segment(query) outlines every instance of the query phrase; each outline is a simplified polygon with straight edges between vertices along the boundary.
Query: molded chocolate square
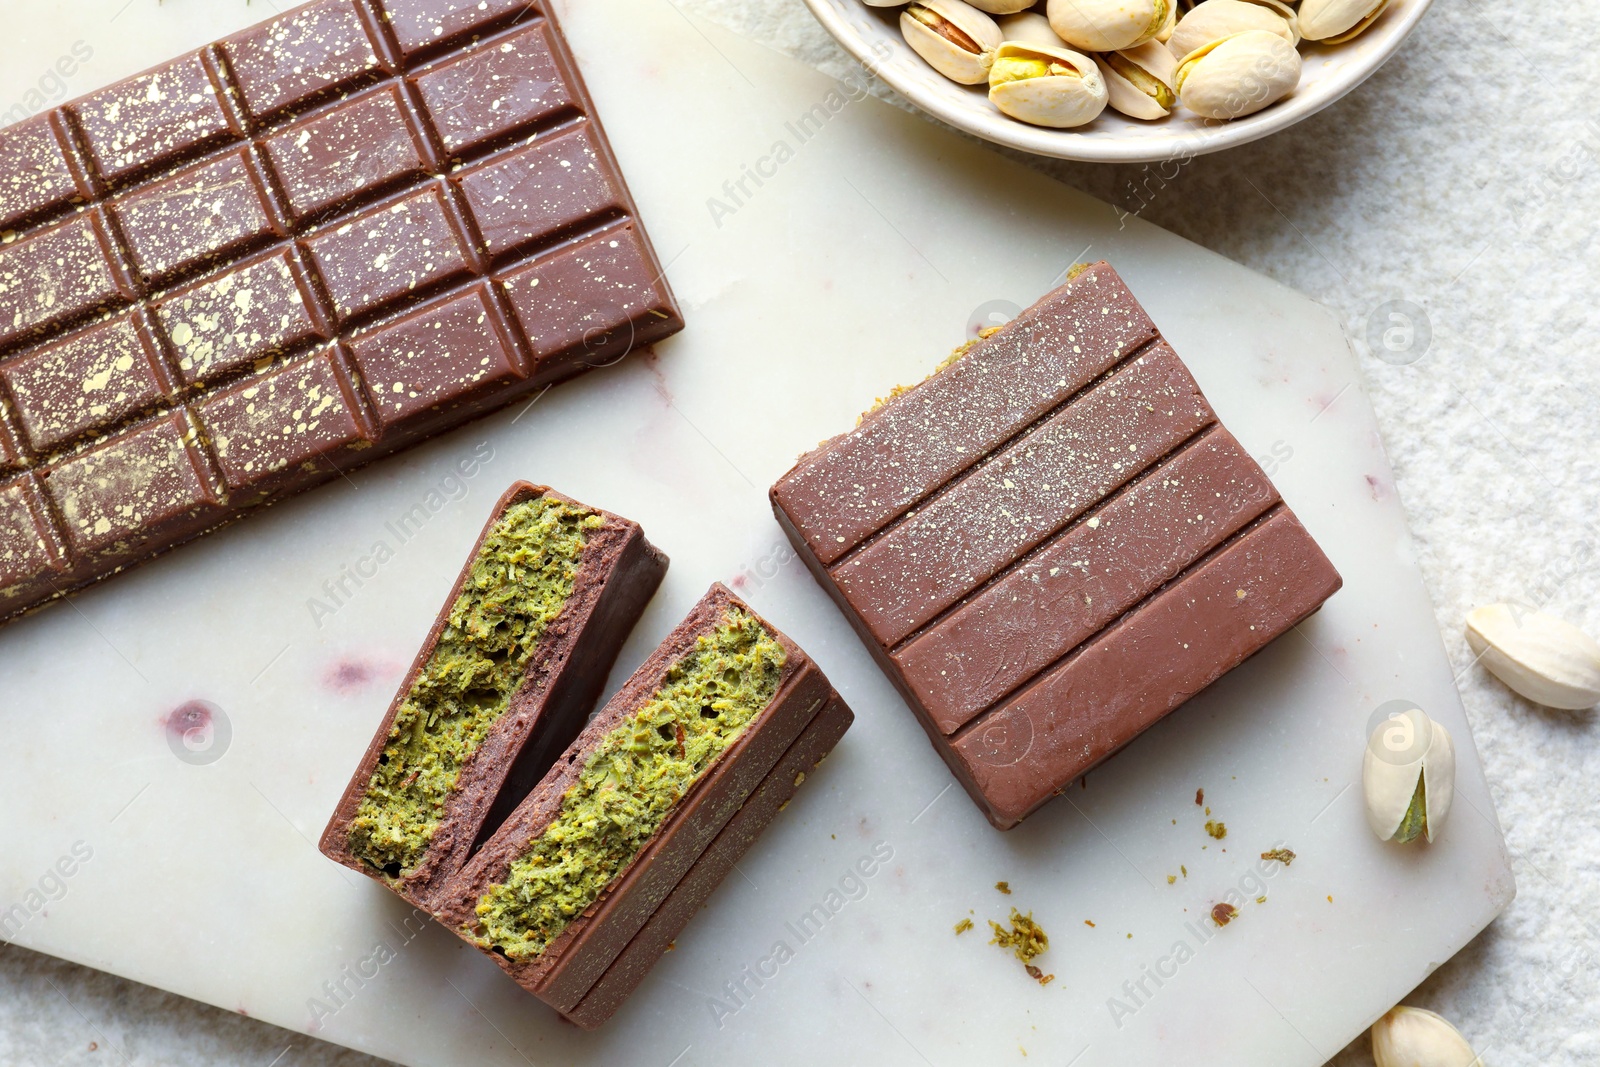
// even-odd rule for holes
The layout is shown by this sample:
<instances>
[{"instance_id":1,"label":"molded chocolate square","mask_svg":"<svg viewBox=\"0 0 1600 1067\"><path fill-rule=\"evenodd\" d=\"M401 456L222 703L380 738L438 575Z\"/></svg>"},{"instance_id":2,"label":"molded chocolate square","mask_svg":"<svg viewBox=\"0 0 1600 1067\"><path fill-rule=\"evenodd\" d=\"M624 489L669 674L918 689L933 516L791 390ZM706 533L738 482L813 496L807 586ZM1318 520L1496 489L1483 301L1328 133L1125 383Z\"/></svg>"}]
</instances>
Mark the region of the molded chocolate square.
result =
<instances>
[{"instance_id":1,"label":"molded chocolate square","mask_svg":"<svg viewBox=\"0 0 1600 1067\"><path fill-rule=\"evenodd\" d=\"M166 544L194 535L217 519L218 499L202 460L192 451L193 431L182 413L172 413L137 427L86 452L63 461L43 473L45 488L61 517L69 547L76 555L115 559L134 555L149 541Z\"/></svg>"},{"instance_id":2,"label":"molded chocolate square","mask_svg":"<svg viewBox=\"0 0 1600 1067\"><path fill-rule=\"evenodd\" d=\"M283 233L249 149L240 149L184 170L113 201L113 211L132 250L141 276L148 283L164 282L192 268L243 250Z\"/></svg>"},{"instance_id":3,"label":"molded chocolate square","mask_svg":"<svg viewBox=\"0 0 1600 1067\"><path fill-rule=\"evenodd\" d=\"M455 156L577 106L565 73L555 59L548 23L542 22L443 63L411 78L423 97L446 152Z\"/></svg>"},{"instance_id":4,"label":"molded chocolate square","mask_svg":"<svg viewBox=\"0 0 1600 1067\"><path fill-rule=\"evenodd\" d=\"M334 91L369 81L383 74L384 66L374 46L355 0L318 0L230 37L221 44L249 113L258 119L268 119L289 108L310 103Z\"/></svg>"},{"instance_id":5,"label":"molded chocolate square","mask_svg":"<svg viewBox=\"0 0 1600 1067\"><path fill-rule=\"evenodd\" d=\"M59 209L82 195L54 126L51 114L44 112L0 130L0 232Z\"/></svg>"},{"instance_id":6,"label":"molded chocolate square","mask_svg":"<svg viewBox=\"0 0 1600 1067\"><path fill-rule=\"evenodd\" d=\"M409 57L456 44L464 37L485 32L506 22L527 20L538 16L537 6L527 0L382 0L389 24L403 53Z\"/></svg>"},{"instance_id":7,"label":"molded chocolate square","mask_svg":"<svg viewBox=\"0 0 1600 1067\"><path fill-rule=\"evenodd\" d=\"M196 51L150 71L115 84L74 102L67 109L77 117L96 171L107 183L116 185L178 157L188 156L236 135L200 52Z\"/></svg>"},{"instance_id":8,"label":"molded chocolate square","mask_svg":"<svg viewBox=\"0 0 1600 1067\"><path fill-rule=\"evenodd\" d=\"M474 848L524 799L583 728L620 649L666 573L668 558L650 543L637 523L579 502L543 486L517 481L497 501L405 678L347 786L321 838L319 848L329 858L386 885L411 903L427 909L468 860ZM439 644L484 544L510 508L541 497L585 511L600 518L579 552L571 594L541 634L507 706L462 765L420 861L409 872L378 870L351 847L352 826L383 760L397 716Z\"/></svg>"},{"instance_id":9,"label":"molded chocolate square","mask_svg":"<svg viewBox=\"0 0 1600 1067\"><path fill-rule=\"evenodd\" d=\"M97 211L81 213L52 227L0 247L0 346L54 325L126 303L137 294L120 269L120 262L108 241Z\"/></svg>"},{"instance_id":10,"label":"molded chocolate square","mask_svg":"<svg viewBox=\"0 0 1600 1067\"><path fill-rule=\"evenodd\" d=\"M368 392L372 397L382 431L404 424L434 421L456 405L471 404L482 396L496 392L523 375L512 344L502 333L501 322L483 283L455 297L421 309L353 341L350 347Z\"/></svg>"},{"instance_id":11,"label":"molded chocolate square","mask_svg":"<svg viewBox=\"0 0 1600 1067\"><path fill-rule=\"evenodd\" d=\"M221 376L260 360L281 355L314 340L331 337L333 331L317 309L316 297L297 256L285 249L237 266L171 294L151 304L154 317L171 348L184 383L190 385Z\"/></svg>"},{"instance_id":12,"label":"molded chocolate square","mask_svg":"<svg viewBox=\"0 0 1600 1067\"><path fill-rule=\"evenodd\" d=\"M332 211L356 196L381 191L401 179L425 175L431 160L408 119L399 88L391 83L336 104L284 129L267 139L264 147L297 220Z\"/></svg>"},{"instance_id":13,"label":"molded chocolate square","mask_svg":"<svg viewBox=\"0 0 1600 1067\"><path fill-rule=\"evenodd\" d=\"M1191 376L1108 264L1094 264L985 340L962 348L927 380L869 412L857 427L804 456L771 490L776 515L810 569L838 603L921 722L935 748L994 825L1006 830L1163 716L1321 605L1341 584L1330 563L1283 504L1263 471L1222 427ZM1216 592L1226 579L1233 601Z\"/></svg>"},{"instance_id":14,"label":"molded chocolate square","mask_svg":"<svg viewBox=\"0 0 1600 1067\"><path fill-rule=\"evenodd\" d=\"M330 473L336 469L332 460L342 451L370 443L356 391L339 368L337 350L332 348L240 383L204 402L197 410L230 492L247 489L262 492L306 472Z\"/></svg>"},{"instance_id":15,"label":"molded chocolate square","mask_svg":"<svg viewBox=\"0 0 1600 1067\"><path fill-rule=\"evenodd\" d=\"M559 250L505 276L502 282L534 352L536 377L556 379L586 368L609 365L635 346L649 344L682 328L682 321L655 260L631 223Z\"/></svg>"},{"instance_id":16,"label":"molded chocolate square","mask_svg":"<svg viewBox=\"0 0 1600 1067\"><path fill-rule=\"evenodd\" d=\"M50 519L36 479L31 473L0 484L0 612L53 597L62 576L64 554L59 535Z\"/></svg>"},{"instance_id":17,"label":"molded chocolate square","mask_svg":"<svg viewBox=\"0 0 1600 1067\"><path fill-rule=\"evenodd\" d=\"M158 347L142 310L122 314L0 364L0 375L15 401L15 413L33 449L44 453L87 433L114 425L152 406L165 394L164 376Z\"/></svg>"},{"instance_id":18,"label":"molded chocolate square","mask_svg":"<svg viewBox=\"0 0 1600 1067\"><path fill-rule=\"evenodd\" d=\"M495 157L452 176L463 192L489 257L497 259L534 241L546 238L591 217L626 211L624 191L612 181L586 123Z\"/></svg>"},{"instance_id":19,"label":"molded chocolate square","mask_svg":"<svg viewBox=\"0 0 1600 1067\"><path fill-rule=\"evenodd\" d=\"M305 241L341 320L346 320L425 292L472 270L467 243L445 202L444 188L436 182L399 200L374 207L363 214L315 233Z\"/></svg>"}]
</instances>

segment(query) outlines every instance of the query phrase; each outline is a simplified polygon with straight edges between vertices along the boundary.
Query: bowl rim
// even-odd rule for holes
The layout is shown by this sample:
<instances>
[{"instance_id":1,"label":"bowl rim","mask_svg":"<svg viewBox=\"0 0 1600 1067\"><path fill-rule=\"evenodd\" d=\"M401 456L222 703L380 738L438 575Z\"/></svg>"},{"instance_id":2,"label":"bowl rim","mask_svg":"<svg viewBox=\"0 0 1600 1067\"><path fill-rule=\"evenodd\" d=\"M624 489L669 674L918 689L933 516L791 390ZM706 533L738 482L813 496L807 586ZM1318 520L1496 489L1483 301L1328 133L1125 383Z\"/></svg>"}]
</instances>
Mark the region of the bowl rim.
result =
<instances>
[{"instance_id":1,"label":"bowl rim","mask_svg":"<svg viewBox=\"0 0 1600 1067\"><path fill-rule=\"evenodd\" d=\"M1221 123L1197 118L1183 123L1169 136L1132 138L1086 137L1069 130L1052 130L1012 120L997 112L981 118L948 100L920 89L895 60L887 61L847 23L836 5L843 2L870 6L860 0L805 0L807 7L828 32L854 58L918 108L960 130L989 141L1031 154L1082 162L1147 163L1191 158L1255 141L1293 125L1343 98L1384 65L1406 40L1431 5L1433 0L1389 0L1384 37L1357 63L1321 85L1317 94L1294 94L1257 114Z\"/></svg>"}]
</instances>

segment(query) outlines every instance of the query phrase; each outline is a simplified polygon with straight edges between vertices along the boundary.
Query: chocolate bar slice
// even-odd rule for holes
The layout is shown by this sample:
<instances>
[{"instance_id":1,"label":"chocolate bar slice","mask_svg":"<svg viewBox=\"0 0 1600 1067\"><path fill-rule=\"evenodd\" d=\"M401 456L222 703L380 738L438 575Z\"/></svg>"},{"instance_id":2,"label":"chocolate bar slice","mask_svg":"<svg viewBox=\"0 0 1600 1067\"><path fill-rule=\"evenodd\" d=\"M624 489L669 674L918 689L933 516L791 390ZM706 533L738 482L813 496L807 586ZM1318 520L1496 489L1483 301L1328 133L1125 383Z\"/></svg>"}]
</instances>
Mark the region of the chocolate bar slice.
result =
<instances>
[{"instance_id":1,"label":"chocolate bar slice","mask_svg":"<svg viewBox=\"0 0 1600 1067\"><path fill-rule=\"evenodd\" d=\"M683 322L576 68L547 4L515 0L318 0L0 132L0 620L7 619L310 487L678 331Z\"/></svg>"},{"instance_id":2,"label":"chocolate bar slice","mask_svg":"<svg viewBox=\"0 0 1600 1067\"><path fill-rule=\"evenodd\" d=\"M853 721L853 713L837 696L828 703L721 832L638 933L566 1018L585 1029L595 1029L614 1014L644 979L652 967L705 904L707 899L796 793L806 777L834 747Z\"/></svg>"},{"instance_id":3,"label":"chocolate bar slice","mask_svg":"<svg viewBox=\"0 0 1600 1067\"><path fill-rule=\"evenodd\" d=\"M720 584L716 584L602 711L443 893L435 915L464 939L490 954L516 981L561 1012L573 1012L825 707L839 698L806 654Z\"/></svg>"},{"instance_id":4,"label":"chocolate bar slice","mask_svg":"<svg viewBox=\"0 0 1600 1067\"><path fill-rule=\"evenodd\" d=\"M519 482L503 494L321 837L321 851L345 866L379 880L418 907L428 908L478 844L539 782L584 724L621 646L664 576L668 561L631 521L584 505L545 487Z\"/></svg>"},{"instance_id":5,"label":"chocolate bar slice","mask_svg":"<svg viewBox=\"0 0 1600 1067\"><path fill-rule=\"evenodd\" d=\"M1221 424L1191 375L1109 264L1097 262L993 334L966 348L925 381L865 415L859 426L806 455L770 491L776 515L813 573L835 599L918 716L934 745L994 825L1006 830L1155 722L1311 613L1340 587L1340 577L1252 458Z\"/></svg>"}]
</instances>

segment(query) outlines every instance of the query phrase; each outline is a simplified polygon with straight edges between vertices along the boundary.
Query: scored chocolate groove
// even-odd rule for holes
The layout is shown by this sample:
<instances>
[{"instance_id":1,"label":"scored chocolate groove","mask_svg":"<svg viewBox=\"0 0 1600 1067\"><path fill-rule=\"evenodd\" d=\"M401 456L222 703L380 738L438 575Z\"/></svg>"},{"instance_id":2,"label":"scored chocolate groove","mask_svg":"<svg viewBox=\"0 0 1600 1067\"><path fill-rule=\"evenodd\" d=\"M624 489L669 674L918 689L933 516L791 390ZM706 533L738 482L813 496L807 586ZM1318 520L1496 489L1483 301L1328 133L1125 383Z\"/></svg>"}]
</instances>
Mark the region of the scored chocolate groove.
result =
<instances>
[{"instance_id":1,"label":"scored chocolate groove","mask_svg":"<svg viewBox=\"0 0 1600 1067\"><path fill-rule=\"evenodd\" d=\"M315 484L680 330L680 315L566 45L546 7L523 0L319 0L0 132L0 619L5 619Z\"/></svg>"}]
</instances>

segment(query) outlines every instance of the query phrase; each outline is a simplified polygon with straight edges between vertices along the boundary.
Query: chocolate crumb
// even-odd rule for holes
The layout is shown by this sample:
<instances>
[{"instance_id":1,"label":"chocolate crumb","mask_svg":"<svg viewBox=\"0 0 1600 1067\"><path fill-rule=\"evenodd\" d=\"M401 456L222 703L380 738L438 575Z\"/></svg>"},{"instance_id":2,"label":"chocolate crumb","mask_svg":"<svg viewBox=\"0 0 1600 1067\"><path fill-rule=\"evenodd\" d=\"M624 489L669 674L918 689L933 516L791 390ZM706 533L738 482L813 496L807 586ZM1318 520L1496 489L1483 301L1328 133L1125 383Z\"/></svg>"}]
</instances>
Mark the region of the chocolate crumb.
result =
<instances>
[{"instance_id":1,"label":"chocolate crumb","mask_svg":"<svg viewBox=\"0 0 1600 1067\"><path fill-rule=\"evenodd\" d=\"M1220 903L1211 908L1211 918L1218 927L1225 927L1238 915L1237 910L1232 904Z\"/></svg>"}]
</instances>

